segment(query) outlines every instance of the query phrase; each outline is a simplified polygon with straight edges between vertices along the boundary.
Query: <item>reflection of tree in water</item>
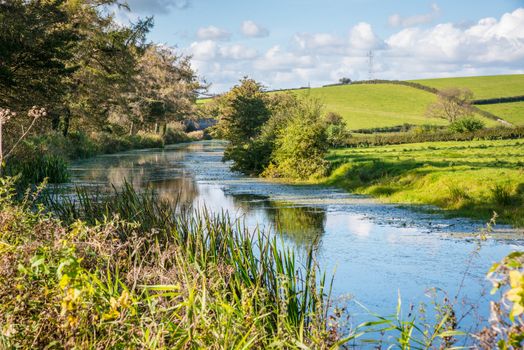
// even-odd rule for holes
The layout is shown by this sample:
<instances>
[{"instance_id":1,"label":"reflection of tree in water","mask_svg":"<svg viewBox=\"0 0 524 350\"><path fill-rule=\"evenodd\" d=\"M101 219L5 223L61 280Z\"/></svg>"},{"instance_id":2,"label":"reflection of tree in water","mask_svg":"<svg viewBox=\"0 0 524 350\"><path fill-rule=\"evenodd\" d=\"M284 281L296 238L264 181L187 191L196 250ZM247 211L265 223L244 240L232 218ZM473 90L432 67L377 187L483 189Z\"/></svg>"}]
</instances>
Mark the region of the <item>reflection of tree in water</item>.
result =
<instances>
[{"instance_id":1,"label":"reflection of tree in water","mask_svg":"<svg viewBox=\"0 0 524 350\"><path fill-rule=\"evenodd\" d=\"M150 182L152 188L158 195L161 200L166 200L172 202L177 202L186 206L192 205L194 200L199 194L197 185L192 177L180 177L178 178L168 179Z\"/></svg>"},{"instance_id":2,"label":"reflection of tree in water","mask_svg":"<svg viewBox=\"0 0 524 350\"><path fill-rule=\"evenodd\" d=\"M324 226L326 218L326 213L324 209L320 208L300 206L294 206L290 204L276 202L268 200L268 197L255 195L243 194L233 196L235 206L239 207L248 212L254 210L264 210L269 222L274 226L277 231L283 234L285 238L291 239L295 244L305 247L314 243L319 244L324 232Z\"/></svg>"}]
</instances>

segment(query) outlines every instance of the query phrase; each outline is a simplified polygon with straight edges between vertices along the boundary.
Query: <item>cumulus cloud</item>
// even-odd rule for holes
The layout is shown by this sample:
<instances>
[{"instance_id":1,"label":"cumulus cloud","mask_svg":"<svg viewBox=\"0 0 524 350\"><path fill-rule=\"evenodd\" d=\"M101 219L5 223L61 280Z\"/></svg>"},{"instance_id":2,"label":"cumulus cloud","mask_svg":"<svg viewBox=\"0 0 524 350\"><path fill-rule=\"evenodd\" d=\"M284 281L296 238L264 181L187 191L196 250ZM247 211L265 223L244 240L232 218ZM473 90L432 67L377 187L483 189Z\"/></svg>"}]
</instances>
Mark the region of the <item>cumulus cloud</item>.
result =
<instances>
[{"instance_id":1,"label":"cumulus cloud","mask_svg":"<svg viewBox=\"0 0 524 350\"><path fill-rule=\"evenodd\" d=\"M287 70L295 68L299 68L312 67L314 64L314 59L308 55L302 55L284 50L280 46L276 45L269 49L267 51L262 57L254 62L254 68L258 70L267 71L276 71Z\"/></svg>"},{"instance_id":2,"label":"cumulus cloud","mask_svg":"<svg viewBox=\"0 0 524 350\"><path fill-rule=\"evenodd\" d=\"M202 41L198 41L194 42L190 45L187 53L191 55L194 60L206 62L205 61L213 62L232 60L254 60L258 55L258 51L254 49L241 44L223 45L211 40L206 40Z\"/></svg>"},{"instance_id":3,"label":"cumulus cloud","mask_svg":"<svg viewBox=\"0 0 524 350\"><path fill-rule=\"evenodd\" d=\"M370 24L362 22L352 28L349 35L349 44L352 49L361 50L366 50L377 49L382 46L382 41L377 37L372 28Z\"/></svg>"},{"instance_id":4,"label":"cumulus cloud","mask_svg":"<svg viewBox=\"0 0 524 350\"><path fill-rule=\"evenodd\" d=\"M424 14L417 15L404 17L399 14L394 14L389 17L388 21L391 26L396 27L408 27L431 23L440 15L440 7L435 3L431 5L431 12Z\"/></svg>"},{"instance_id":5,"label":"cumulus cloud","mask_svg":"<svg viewBox=\"0 0 524 350\"><path fill-rule=\"evenodd\" d=\"M326 33L312 33L314 34L306 33L298 33L300 34L295 34L294 39L295 43L299 46L300 49L308 50L312 50L328 48L336 48L341 47L345 44L343 39L332 34Z\"/></svg>"},{"instance_id":6,"label":"cumulus cloud","mask_svg":"<svg viewBox=\"0 0 524 350\"><path fill-rule=\"evenodd\" d=\"M426 61L453 62L457 64L496 64L502 62L514 62L523 63L524 55L524 7L511 13L504 14L499 20L492 18L483 19L468 28L461 28L451 23L441 24L425 30L417 28L407 28L393 35L386 40L389 50L394 54L401 54L405 56L417 57Z\"/></svg>"},{"instance_id":7,"label":"cumulus cloud","mask_svg":"<svg viewBox=\"0 0 524 350\"><path fill-rule=\"evenodd\" d=\"M243 22L241 26L241 30L244 36L254 38L266 37L270 34L268 29L263 27L251 20L247 20Z\"/></svg>"},{"instance_id":8,"label":"cumulus cloud","mask_svg":"<svg viewBox=\"0 0 524 350\"><path fill-rule=\"evenodd\" d=\"M211 25L211 26L199 28L197 32L197 35L198 39L203 40L229 40L231 36L231 33L223 29Z\"/></svg>"},{"instance_id":9,"label":"cumulus cloud","mask_svg":"<svg viewBox=\"0 0 524 350\"><path fill-rule=\"evenodd\" d=\"M398 79L512 73L524 73L524 7L496 18L485 18L467 26L450 23L442 23L425 28L415 27L401 28L384 40L380 40L369 23L360 23L350 28L347 35L328 33L300 33L293 35L291 46L276 45L259 54L256 50L237 43L230 44L208 40L197 41L191 44L190 50L194 57L195 65L208 81L217 82L211 89L215 92L224 91L244 75L248 75L262 82L270 88L280 88L304 86L310 84L316 86L337 81L341 77L346 76L355 80L368 78L369 63L366 53L373 49L375 56L373 69L375 78Z\"/></svg>"},{"instance_id":10,"label":"cumulus cloud","mask_svg":"<svg viewBox=\"0 0 524 350\"><path fill-rule=\"evenodd\" d=\"M188 8L191 4L191 0L128 0L127 2L132 12L151 14L164 14L169 12L174 9L184 9Z\"/></svg>"}]
</instances>

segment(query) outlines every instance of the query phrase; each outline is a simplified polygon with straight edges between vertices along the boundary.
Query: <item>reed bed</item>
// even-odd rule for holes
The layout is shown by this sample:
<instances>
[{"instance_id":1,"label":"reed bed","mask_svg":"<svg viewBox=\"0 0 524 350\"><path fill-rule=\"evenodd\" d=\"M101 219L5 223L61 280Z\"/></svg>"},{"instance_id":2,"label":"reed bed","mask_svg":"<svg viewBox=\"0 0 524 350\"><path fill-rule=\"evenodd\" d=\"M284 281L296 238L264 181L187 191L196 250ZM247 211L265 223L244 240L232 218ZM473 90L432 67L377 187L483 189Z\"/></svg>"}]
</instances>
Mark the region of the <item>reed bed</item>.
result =
<instances>
[{"instance_id":1,"label":"reed bed","mask_svg":"<svg viewBox=\"0 0 524 350\"><path fill-rule=\"evenodd\" d=\"M46 203L53 213L47 213L43 206L29 200L14 204L9 190L1 192L2 214L0 218L0 327L0 348L216 348L336 348L345 341L337 328L327 326L329 289L326 285L325 275L321 275L310 250L304 265L300 265L293 252L281 248L276 237L257 230L250 232L239 222L234 222L224 213L214 215L205 210L196 210L157 200L152 192L138 193L129 185L107 196L91 195L85 190L78 190L78 200L58 200L48 197Z\"/></svg>"}]
</instances>

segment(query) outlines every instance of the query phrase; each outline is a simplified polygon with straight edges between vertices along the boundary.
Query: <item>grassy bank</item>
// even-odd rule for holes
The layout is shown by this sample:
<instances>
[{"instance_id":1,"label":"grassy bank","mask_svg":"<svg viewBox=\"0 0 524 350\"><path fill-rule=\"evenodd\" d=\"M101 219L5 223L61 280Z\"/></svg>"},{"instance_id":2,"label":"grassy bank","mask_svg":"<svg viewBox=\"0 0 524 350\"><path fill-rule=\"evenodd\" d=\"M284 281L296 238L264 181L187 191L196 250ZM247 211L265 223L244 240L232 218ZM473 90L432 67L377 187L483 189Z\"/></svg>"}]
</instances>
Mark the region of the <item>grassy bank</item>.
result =
<instances>
[{"instance_id":1,"label":"grassy bank","mask_svg":"<svg viewBox=\"0 0 524 350\"><path fill-rule=\"evenodd\" d=\"M54 209L55 217L36 210L30 197L21 202L14 202L9 191L9 179L3 179L0 193L0 348L80 348L137 349L198 348L221 349L274 348L337 348L341 337L336 326L327 324L327 290L311 255L305 259L305 266L299 265L292 252L277 249L277 240L257 231L249 232L226 216L184 209L179 204L160 201L152 193L138 194L130 187L103 199L80 191L78 203L48 200L47 205Z\"/></svg>"},{"instance_id":2,"label":"grassy bank","mask_svg":"<svg viewBox=\"0 0 524 350\"><path fill-rule=\"evenodd\" d=\"M512 224L520 227L524 227L524 139L517 140L446 142L432 142L374 147L333 150L328 157L335 170L325 182L358 193L375 196L389 202L434 205L448 210L450 214L470 217L487 220L495 210L499 215L499 221Z\"/></svg>"},{"instance_id":3,"label":"grassy bank","mask_svg":"<svg viewBox=\"0 0 524 350\"><path fill-rule=\"evenodd\" d=\"M46 178L52 183L61 183L69 181L68 162L91 157L102 154L108 154L122 152L136 149L153 148L161 148L165 145L196 140L183 132L169 129L165 135L150 133L140 133L133 135L118 135L101 132L88 134L78 132L70 133L67 137L59 133L51 133L30 137L22 141L12 158L6 163L5 170L6 174L12 176L20 174L20 186L24 187L29 184L38 184Z\"/></svg>"}]
</instances>

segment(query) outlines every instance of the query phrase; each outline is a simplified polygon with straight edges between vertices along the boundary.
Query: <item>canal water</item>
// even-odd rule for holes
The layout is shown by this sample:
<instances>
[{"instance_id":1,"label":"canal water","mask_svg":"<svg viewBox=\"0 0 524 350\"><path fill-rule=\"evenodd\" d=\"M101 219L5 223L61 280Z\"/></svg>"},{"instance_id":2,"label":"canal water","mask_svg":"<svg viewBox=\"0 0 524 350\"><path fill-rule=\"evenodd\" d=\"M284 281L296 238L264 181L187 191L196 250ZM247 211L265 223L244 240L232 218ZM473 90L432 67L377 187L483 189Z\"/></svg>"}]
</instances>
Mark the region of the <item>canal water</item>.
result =
<instances>
[{"instance_id":1,"label":"canal water","mask_svg":"<svg viewBox=\"0 0 524 350\"><path fill-rule=\"evenodd\" d=\"M369 198L353 195L331 187L287 185L243 176L229 170L229 165L221 161L225 143L218 141L203 141L169 147L164 149L144 150L102 156L74 163L71 168L73 182L65 187L66 191L78 185L99 187L120 186L127 180L137 188L153 187L163 199L174 199L215 212L227 211L231 217L241 220L252 229L256 227L281 235L283 243L296 249L299 255L314 243L320 268L330 276L334 274L333 294L335 301L348 307L355 320L369 319L371 312L388 316L395 312L399 295L404 306L426 304L429 309L436 291L445 291L449 299L454 300L460 312L469 312L462 322L474 326L479 317L488 317L490 284L484 278L490 266L513 250L522 249L524 234L501 227L479 248L476 235L484 223L465 219L450 219L418 208L383 204ZM438 292L439 301L445 292Z\"/></svg>"}]
</instances>

